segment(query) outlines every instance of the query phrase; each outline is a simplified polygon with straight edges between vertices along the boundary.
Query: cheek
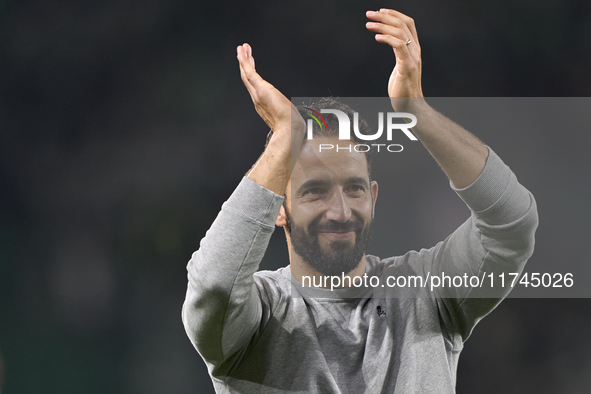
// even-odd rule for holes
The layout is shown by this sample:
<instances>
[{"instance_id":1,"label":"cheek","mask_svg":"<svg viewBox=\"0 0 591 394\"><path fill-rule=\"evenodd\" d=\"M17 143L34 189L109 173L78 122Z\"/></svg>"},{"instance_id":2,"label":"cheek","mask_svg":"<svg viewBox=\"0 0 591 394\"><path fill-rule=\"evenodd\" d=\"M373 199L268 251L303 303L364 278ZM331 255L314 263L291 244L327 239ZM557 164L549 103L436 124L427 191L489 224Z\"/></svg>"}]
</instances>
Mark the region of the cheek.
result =
<instances>
[{"instance_id":1,"label":"cheek","mask_svg":"<svg viewBox=\"0 0 591 394\"><path fill-rule=\"evenodd\" d=\"M368 198L361 201L359 201L351 205L351 208L355 210L354 211L358 213L358 216L365 218L369 217L370 219L373 215L373 205L372 200Z\"/></svg>"},{"instance_id":2,"label":"cheek","mask_svg":"<svg viewBox=\"0 0 591 394\"><path fill-rule=\"evenodd\" d=\"M325 210L325 203L318 201L312 202L307 202L294 205L294 208L291 212L293 220L306 227L311 223L321 216Z\"/></svg>"}]
</instances>

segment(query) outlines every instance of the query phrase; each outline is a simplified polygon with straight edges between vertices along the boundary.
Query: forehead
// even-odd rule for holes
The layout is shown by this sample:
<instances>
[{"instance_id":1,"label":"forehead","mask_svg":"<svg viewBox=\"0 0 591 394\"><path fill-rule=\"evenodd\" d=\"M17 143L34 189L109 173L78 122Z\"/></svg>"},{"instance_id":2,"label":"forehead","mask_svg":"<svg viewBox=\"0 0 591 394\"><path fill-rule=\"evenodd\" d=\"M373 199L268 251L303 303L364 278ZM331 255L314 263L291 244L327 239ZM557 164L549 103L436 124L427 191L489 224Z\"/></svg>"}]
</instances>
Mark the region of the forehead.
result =
<instances>
[{"instance_id":1,"label":"forehead","mask_svg":"<svg viewBox=\"0 0 591 394\"><path fill-rule=\"evenodd\" d=\"M330 138L322 137L306 141L301 151L295 166L292 172L291 183L292 188L296 187L311 179L316 179L325 180L337 183L352 177L361 177L369 181L369 176L366 155L360 152L356 152L352 147L356 144L352 141L346 141ZM332 145L334 148L327 148Z\"/></svg>"}]
</instances>

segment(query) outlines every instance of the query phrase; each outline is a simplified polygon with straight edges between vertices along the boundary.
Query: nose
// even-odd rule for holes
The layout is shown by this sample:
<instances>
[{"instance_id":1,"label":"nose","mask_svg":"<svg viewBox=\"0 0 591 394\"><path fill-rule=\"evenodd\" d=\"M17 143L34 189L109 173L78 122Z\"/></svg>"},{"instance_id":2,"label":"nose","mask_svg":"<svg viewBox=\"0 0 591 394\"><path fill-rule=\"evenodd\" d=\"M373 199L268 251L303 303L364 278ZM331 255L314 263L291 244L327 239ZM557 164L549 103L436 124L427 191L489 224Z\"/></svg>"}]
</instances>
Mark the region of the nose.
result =
<instances>
[{"instance_id":1,"label":"nose","mask_svg":"<svg viewBox=\"0 0 591 394\"><path fill-rule=\"evenodd\" d=\"M328 204L328 208L326 212L326 219L341 222L346 222L351 218L352 214L351 208L350 208L343 190L339 190L334 192L331 197L327 202Z\"/></svg>"}]
</instances>

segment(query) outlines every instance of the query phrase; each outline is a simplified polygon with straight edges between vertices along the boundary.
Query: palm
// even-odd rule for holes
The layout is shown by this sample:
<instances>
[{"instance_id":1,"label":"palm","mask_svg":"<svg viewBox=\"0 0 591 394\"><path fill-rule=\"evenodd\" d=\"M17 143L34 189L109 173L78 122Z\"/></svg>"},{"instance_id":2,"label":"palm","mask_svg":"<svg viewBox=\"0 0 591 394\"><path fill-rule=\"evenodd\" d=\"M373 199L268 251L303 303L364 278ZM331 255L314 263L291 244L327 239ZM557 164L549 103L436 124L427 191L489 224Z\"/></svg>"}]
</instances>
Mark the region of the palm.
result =
<instances>
[{"instance_id":1,"label":"palm","mask_svg":"<svg viewBox=\"0 0 591 394\"><path fill-rule=\"evenodd\" d=\"M259 115L270 128L274 132L280 131L289 132L294 127L303 134L305 125L303 120L294 106L282 93L271 84L263 79L255 70L255 65L251 47L247 43L242 46L238 47L238 58L240 65L241 77L250 95L256 110Z\"/></svg>"}]
</instances>

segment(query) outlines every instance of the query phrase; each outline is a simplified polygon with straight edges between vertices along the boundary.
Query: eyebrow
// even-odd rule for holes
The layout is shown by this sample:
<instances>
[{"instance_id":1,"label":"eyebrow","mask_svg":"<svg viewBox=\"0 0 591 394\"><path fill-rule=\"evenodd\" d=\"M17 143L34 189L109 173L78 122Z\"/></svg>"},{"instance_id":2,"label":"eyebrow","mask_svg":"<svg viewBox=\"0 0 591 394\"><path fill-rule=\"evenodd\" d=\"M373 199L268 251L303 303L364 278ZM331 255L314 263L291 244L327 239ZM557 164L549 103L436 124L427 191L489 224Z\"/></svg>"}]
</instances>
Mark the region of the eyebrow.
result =
<instances>
[{"instance_id":1,"label":"eyebrow","mask_svg":"<svg viewBox=\"0 0 591 394\"><path fill-rule=\"evenodd\" d=\"M331 182L327 180L312 179L303 183L298 189L296 194L301 194L304 190L316 187L327 187L331 185ZM362 177L351 177L346 179L345 184L360 184L369 189L369 185L366 179Z\"/></svg>"},{"instance_id":2,"label":"eyebrow","mask_svg":"<svg viewBox=\"0 0 591 394\"><path fill-rule=\"evenodd\" d=\"M368 181L365 178L361 177L350 177L352 178L348 178L345 183L348 184L360 184L366 187L366 188L370 188L369 187Z\"/></svg>"},{"instance_id":3,"label":"eyebrow","mask_svg":"<svg viewBox=\"0 0 591 394\"><path fill-rule=\"evenodd\" d=\"M330 185L330 182L326 180L312 179L305 182L298 188L297 193L297 194L301 194L304 190L312 188L321 186L325 186L325 187Z\"/></svg>"}]
</instances>

